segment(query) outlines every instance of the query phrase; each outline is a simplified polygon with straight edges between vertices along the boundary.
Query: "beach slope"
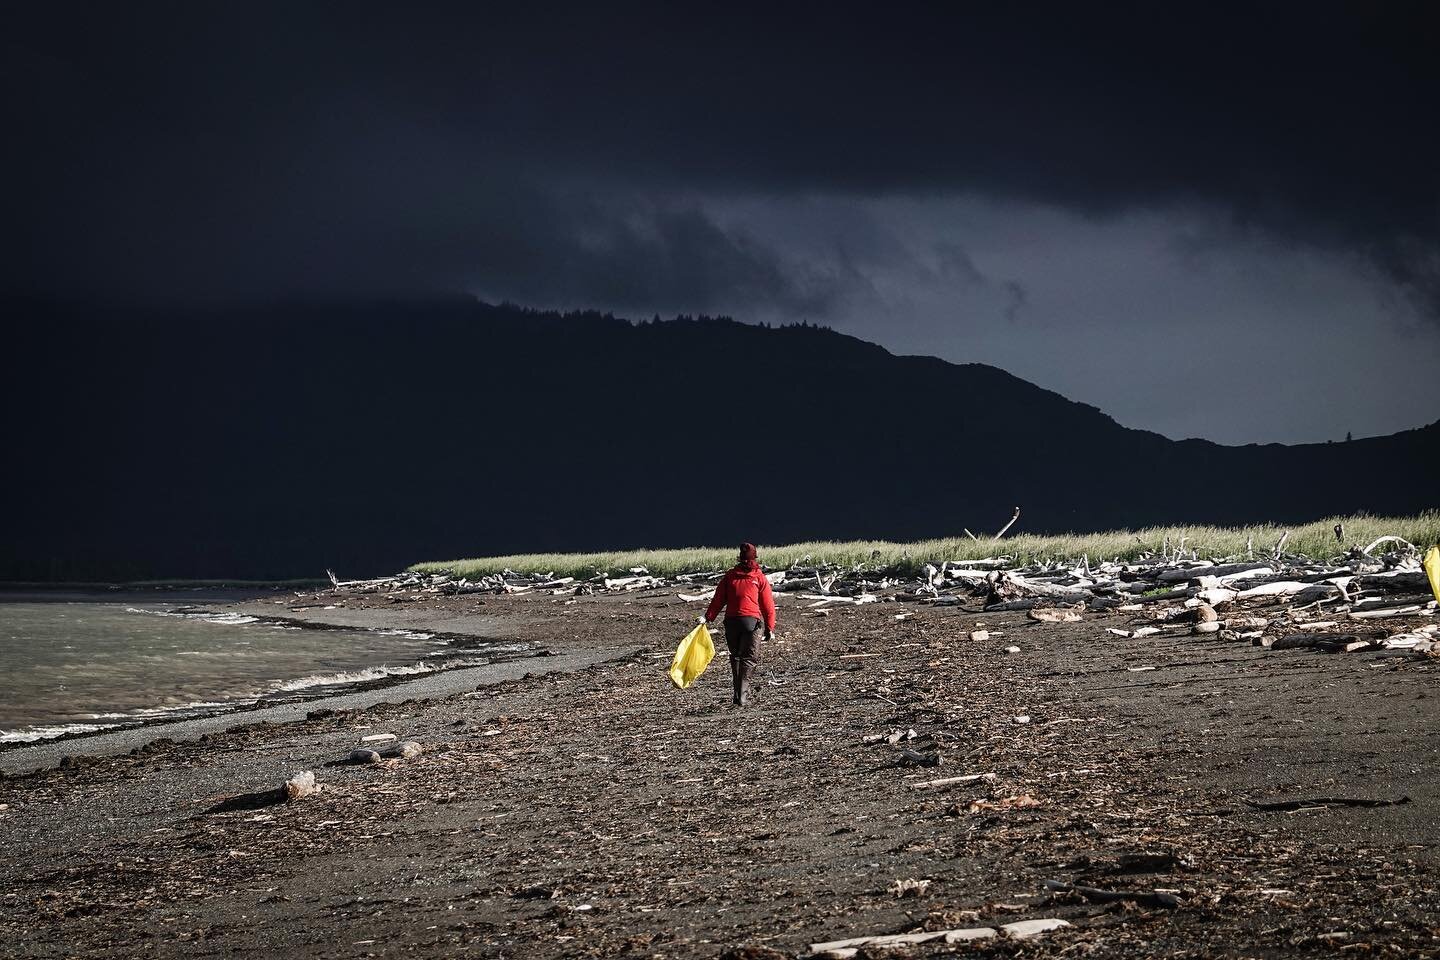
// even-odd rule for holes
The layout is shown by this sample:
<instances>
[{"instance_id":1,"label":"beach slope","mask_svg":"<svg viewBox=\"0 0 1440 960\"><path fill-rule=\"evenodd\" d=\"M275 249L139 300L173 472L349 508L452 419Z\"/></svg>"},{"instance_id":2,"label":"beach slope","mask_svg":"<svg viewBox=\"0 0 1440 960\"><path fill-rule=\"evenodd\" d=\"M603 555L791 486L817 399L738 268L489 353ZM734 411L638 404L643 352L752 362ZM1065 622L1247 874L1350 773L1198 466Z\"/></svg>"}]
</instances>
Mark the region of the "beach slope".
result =
<instances>
[{"instance_id":1,"label":"beach slope","mask_svg":"<svg viewBox=\"0 0 1440 960\"><path fill-rule=\"evenodd\" d=\"M991 614L892 601L813 615L786 597L753 708L731 709L723 654L691 690L674 690L664 673L672 650L700 610L669 591L607 597L494 596L485 608L561 656L591 653L567 670L507 676L427 700L312 707L291 723L253 723L243 717L191 739L170 735L122 755L85 758L85 739L68 742L64 767L0 779L0 942L11 956L354 956L615 957L799 956L825 940L1062 918L1071 924L1026 942L1026 955L1332 956L1337 949L1414 957L1440 950L1434 891L1440 878L1440 765L1434 735L1440 664L1431 659L1270 651L1204 637L1116 638L1125 614L1088 614L1081 623L1031 623L1023 613ZM251 805L226 799L268 790L308 769L324 789L293 802ZM329 767L358 747L415 740L419 757ZM997 938L914 950L1012 956L1023 946ZM463 597L422 600L430 616L461 616ZM593 651L632 651L612 660Z\"/></svg>"}]
</instances>

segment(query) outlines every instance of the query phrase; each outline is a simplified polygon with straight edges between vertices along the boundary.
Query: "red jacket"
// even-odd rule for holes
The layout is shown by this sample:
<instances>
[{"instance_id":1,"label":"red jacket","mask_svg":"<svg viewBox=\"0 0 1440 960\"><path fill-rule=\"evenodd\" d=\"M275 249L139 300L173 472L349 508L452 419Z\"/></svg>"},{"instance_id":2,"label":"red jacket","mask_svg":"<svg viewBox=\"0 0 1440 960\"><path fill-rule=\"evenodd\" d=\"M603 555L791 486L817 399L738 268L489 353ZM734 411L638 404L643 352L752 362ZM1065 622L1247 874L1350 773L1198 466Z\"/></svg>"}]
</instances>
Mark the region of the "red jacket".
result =
<instances>
[{"instance_id":1,"label":"red jacket","mask_svg":"<svg viewBox=\"0 0 1440 960\"><path fill-rule=\"evenodd\" d=\"M706 615L707 621L713 621L722 608L726 608L727 617L753 617L763 620L768 631L775 631L776 613L770 583L758 567L746 570L738 566L727 571L717 588Z\"/></svg>"}]
</instances>

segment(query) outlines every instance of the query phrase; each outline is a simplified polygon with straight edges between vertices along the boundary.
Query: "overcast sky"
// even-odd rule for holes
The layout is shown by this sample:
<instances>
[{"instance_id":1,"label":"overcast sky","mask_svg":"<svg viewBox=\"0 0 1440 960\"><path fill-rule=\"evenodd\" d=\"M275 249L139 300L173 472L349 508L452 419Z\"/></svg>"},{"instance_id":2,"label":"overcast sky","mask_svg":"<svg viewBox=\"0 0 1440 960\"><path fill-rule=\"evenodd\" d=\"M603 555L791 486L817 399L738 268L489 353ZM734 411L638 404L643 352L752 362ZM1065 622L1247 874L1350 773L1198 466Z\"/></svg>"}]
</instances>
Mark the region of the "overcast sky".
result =
<instances>
[{"instance_id":1,"label":"overcast sky","mask_svg":"<svg viewBox=\"0 0 1440 960\"><path fill-rule=\"evenodd\" d=\"M959 9L944 16L892 4L846 13L836 6L777 16L769 5L690 17L667 7L528 8L500 15L479 4L59 3L11 11L2 53L6 128L3 289L27 295L190 301L466 292L538 306L595 307L637 317L707 312L751 320L821 322L899 351L995 364L1142 428L1227 442L1330 440L1411 428L1440 418L1440 138L1434 116L1440 93L1432 4L1105 5L1007 6L1004 15Z\"/></svg>"}]
</instances>

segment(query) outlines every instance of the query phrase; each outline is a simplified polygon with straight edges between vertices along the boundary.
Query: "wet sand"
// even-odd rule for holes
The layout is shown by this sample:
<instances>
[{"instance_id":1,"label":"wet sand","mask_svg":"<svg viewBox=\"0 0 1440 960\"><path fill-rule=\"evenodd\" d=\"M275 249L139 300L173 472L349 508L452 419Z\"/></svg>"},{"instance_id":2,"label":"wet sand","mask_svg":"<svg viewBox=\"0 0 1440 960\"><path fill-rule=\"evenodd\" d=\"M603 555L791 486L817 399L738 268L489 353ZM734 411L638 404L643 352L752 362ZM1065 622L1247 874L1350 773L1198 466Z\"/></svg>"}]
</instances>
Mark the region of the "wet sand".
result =
<instances>
[{"instance_id":1,"label":"wet sand","mask_svg":"<svg viewBox=\"0 0 1440 960\"><path fill-rule=\"evenodd\" d=\"M121 633L137 628L132 614L178 604L186 617L222 616L307 628L272 650L274 660L252 655L263 671L249 680L257 687L270 682L271 670L291 679L303 678L324 651L294 642L299 636L323 645L349 645L354 677L387 660L387 651L371 651L375 659L365 660L366 643L378 633L422 634L472 670L453 677L431 674L415 677L402 670L350 682L323 685L325 689L285 686L258 697L227 698L229 694L192 688L192 695L205 701L200 710L128 716L108 714L104 732L80 729L39 741L0 741L0 773L22 773L56 764L65 756L107 755L122 752L161 736L184 738L221 730L240 722L283 722L303 718L312 703L327 699L348 710L398 698L435 697L529 672L499 665L506 661L549 657L553 652L534 642L516 639L516 625L504 616L483 614L484 602L476 598L461 607L347 607L344 598L302 599L293 592L257 594L255 590L198 588L189 590L159 589L143 593L127 590L79 593L66 589L45 593L0 590L0 617L26 615L38 604L78 604L83 618L106 616L108 611L141 608L119 616L127 622L110 625ZM595 657L571 652L541 670L572 669L596 662ZM136 674L129 677L131 684L146 683L149 694L162 698L172 692L163 682ZM108 695L109 689L68 686L75 699ZM92 676L103 669L110 651L101 651L86 665ZM443 656L426 658L447 673L462 669ZM180 642L204 647L214 627L205 627L206 635ZM378 689L404 685L404 694L378 694ZM155 701L131 700L130 709L153 707ZM171 682L183 689L188 678L177 670ZM307 652L287 660L282 655L297 646ZM273 644L281 644L284 637L260 635ZM118 672L123 677L130 665L122 663ZM399 650L402 656L413 656L412 648ZM619 654L611 649L598 659ZM251 628L236 626L243 636ZM164 643L153 650L165 653ZM247 635L246 647L256 639Z\"/></svg>"},{"instance_id":2,"label":"wet sand","mask_svg":"<svg viewBox=\"0 0 1440 960\"><path fill-rule=\"evenodd\" d=\"M1150 956L1440 955L1440 744L1437 733L1440 661L1264 650L1203 637L1113 638L1104 628L1128 624L1125 614L1089 615L1079 624L1037 624L1009 615L883 602L815 617L787 597L756 705L732 710L723 656L691 691L675 691L664 674L672 648L700 610L663 590L644 595L575 599L534 596L441 599L402 605L347 600L345 617L503 618L515 635L552 649L571 670L500 679L432 699L339 707L305 704L313 718L233 727L0 782L0 941L13 956L422 956L546 957L802 955L814 941L1059 917L1073 925L1024 943L1000 940L915 948L915 954ZM264 808L205 814L221 798L271 787L307 768L330 789L313 798ZM423 756L374 766L324 766L380 733L424 743ZM1104 903L1046 889L1047 880L1133 893L1140 901ZM1262 809L1259 804L1320 798L1403 804ZM940 757L939 767L906 766L903 749ZM583 667L583 658L629 648L644 652ZM923 785L968 774L994 775L958 784ZM902 897L900 881L930 881ZM967 639L982 622L990 640Z\"/></svg>"},{"instance_id":3,"label":"wet sand","mask_svg":"<svg viewBox=\"0 0 1440 960\"><path fill-rule=\"evenodd\" d=\"M312 713L323 710L363 710L379 705L444 698L520 677L582 669L630 654L629 650L599 650L505 661L479 666L444 670L372 689L184 720L152 723L85 736L42 741L0 751L0 774L23 774L58 766L68 758L71 762L126 753L159 740L194 740L234 728L264 724L282 724L306 719Z\"/></svg>"}]
</instances>

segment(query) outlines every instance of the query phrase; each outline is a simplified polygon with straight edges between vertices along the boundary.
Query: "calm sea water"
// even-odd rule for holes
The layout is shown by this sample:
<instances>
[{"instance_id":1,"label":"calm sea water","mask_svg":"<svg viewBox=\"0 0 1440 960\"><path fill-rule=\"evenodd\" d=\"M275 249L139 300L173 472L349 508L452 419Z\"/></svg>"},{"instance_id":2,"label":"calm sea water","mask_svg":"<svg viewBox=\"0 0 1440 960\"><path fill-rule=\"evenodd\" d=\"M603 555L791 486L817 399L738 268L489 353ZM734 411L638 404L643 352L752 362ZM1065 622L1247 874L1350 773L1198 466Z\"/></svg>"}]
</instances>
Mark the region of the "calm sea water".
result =
<instances>
[{"instance_id":1,"label":"calm sea water","mask_svg":"<svg viewBox=\"0 0 1440 960\"><path fill-rule=\"evenodd\" d=\"M389 675L429 672L437 668L488 662L485 650L454 651L425 633L304 629L248 617L205 615L174 604L80 603L0 603L0 742L36 740L65 733L130 724L163 716L210 714L254 702L263 697L310 695Z\"/></svg>"}]
</instances>

